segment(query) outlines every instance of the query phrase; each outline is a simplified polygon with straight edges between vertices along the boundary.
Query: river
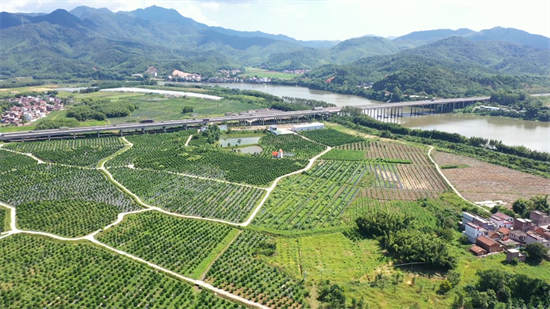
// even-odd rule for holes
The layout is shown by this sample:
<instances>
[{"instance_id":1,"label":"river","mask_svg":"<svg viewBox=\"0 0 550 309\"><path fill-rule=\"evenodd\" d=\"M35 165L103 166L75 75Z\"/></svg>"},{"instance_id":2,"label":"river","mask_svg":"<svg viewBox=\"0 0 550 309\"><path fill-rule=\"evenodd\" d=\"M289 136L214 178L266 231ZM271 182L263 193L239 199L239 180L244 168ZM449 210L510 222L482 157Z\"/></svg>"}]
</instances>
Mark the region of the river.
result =
<instances>
[{"instance_id":1,"label":"river","mask_svg":"<svg viewBox=\"0 0 550 309\"><path fill-rule=\"evenodd\" d=\"M508 145L521 145L534 150L550 152L550 123L544 122L527 121L519 119L475 115L453 114L436 114L410 118L403 118L401 124L408 128L434 129L452 133L457 133L468 137L473 136L499 140ZM324 91L314 90L303 87L273 85L267 84L224 83L220 84L207 84L231 88L260 91L281 97L285 96L325 101L340 106L347 106L377 104L378 102L357 96L340 94Z\"/></svg>"}]
</instances>

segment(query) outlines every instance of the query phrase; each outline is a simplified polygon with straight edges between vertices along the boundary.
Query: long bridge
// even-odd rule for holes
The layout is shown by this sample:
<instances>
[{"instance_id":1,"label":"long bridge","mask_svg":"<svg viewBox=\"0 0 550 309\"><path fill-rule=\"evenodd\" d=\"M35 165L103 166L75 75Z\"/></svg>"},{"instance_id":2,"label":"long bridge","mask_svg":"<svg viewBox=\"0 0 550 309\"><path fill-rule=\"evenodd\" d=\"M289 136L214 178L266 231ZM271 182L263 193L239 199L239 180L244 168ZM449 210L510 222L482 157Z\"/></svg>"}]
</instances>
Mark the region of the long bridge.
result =
<instances>
[{"instance_id":1,"label":"long bridge","mask_svg":"<svg viewBox=\"0 0 550 309\"><path fill-rule=\"evenodd\" d=\"M289 111L267 110L249 113L209 118L176 120L155 122L149 122L114 124L108 125L28 131L23 131L8 133L0 133L0 141L17 141L39 139L47 139L59 137L73 137L84 134L90 135L104 133L116 133L122 135L128 132L155 130L165 131L177 127L194 127L209 124L237 123L244 124L262 124L295 119L309 119L319 117L327 117L333 114L338 114L342 112L343 107L330 107L311 110ZM398 118L423 114L447 112L478 102L488 101L490 97L470 97L468 98L440 99L435 100L413 101L357 106L352 106L359 109L365 114L375 118L381 118L396 122Z\"/></svg>"}]
</instances>

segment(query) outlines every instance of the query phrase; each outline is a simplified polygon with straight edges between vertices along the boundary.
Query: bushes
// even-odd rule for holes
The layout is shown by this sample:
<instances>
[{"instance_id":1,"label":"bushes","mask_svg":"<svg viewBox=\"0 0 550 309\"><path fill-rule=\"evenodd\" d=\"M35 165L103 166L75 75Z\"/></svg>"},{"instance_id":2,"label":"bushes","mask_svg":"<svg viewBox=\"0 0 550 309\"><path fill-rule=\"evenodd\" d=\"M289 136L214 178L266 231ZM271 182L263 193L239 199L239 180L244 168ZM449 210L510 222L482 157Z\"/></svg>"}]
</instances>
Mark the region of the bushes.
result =
<instances>
[{"instance_id":1,"label":"bushes","mask_svg":"<svg viewBox=\"0 0 550 309\"><path fill-rule=\"evenodd\" d=\"M543 259L547 257L547 252L548 250L543 244L539 243L531 243L526 246L525 251L527 256L526 261L532 264L537 265L541 263Z\"/></svg>"},{"instance_id":2,"label":"bushes","mask_svg":"<svg viewBox=\"0 0 550 309\"><path fill-rule=\"evenodd\" d=\"M535 308L540 307L545 308L550 306L550 285L542 280L529 278L528 276L519 274L513 274L499 270L486 270L477 272L479 279L476 285L469 285L464 288L466 299L465 298L466 307L481 308L493 308L500 303L509 304L515 308L523 308L521 307Z\"/></svg>"},{"instance_id":3,"label":"bushes","mask_svg":"<svg viewBox=\"0 0 550 309\"><path fill-rule=\"evenodd\" d=\"M528 199L519 199L514 202L512 206L513 211L520 216L524 218L529 217L530 212L536 210L541 211L545 213L550 213L550 205L548 201L548 195L544 196L535 196Z\"/></svg>"},{"instance_id":4,"label":"bushes","mask_svg":"<svg viewBox=\"0 0 550 309\"><path fill-rule=\"evenodd\" d=\"M63 118L65 119L42 119L38 121L35 127L36 130L40 130L55 129L63 127L74 127L78 126L78 121L75 119L67 118Z\"/></svg>"},{"instance_id":5,"label":"bushes","mask_svg":"<svg viewBox=\"0 0 550 309\"><path fill-rule=\"evenodd\" d=\"M72 117L80 121L84 121L92 119L99 120L105 120L105 118L125 117L135 110L135 105L124 102L114 102L102 100L84 99L80 105L74 106L68 110L67 117Z\"/></svg>"}]
</instances>

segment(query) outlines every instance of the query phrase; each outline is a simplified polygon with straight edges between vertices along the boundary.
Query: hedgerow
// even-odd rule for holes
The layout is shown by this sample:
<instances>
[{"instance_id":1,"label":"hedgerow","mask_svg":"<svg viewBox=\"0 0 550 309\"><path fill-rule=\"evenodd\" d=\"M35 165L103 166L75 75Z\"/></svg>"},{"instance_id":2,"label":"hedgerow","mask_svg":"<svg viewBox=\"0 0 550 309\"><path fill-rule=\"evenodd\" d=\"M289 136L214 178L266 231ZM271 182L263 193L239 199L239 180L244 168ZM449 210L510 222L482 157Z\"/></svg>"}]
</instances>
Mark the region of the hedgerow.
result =
<instances>
[{"instance_id":1,"label":"hedgerow","mask_svg":"<svg viewBox=\"0 0 550 309\"><path fill-rule=\"evenodd\" d=\"M315 130L301 132L299 133L313 140L325 145L332 146L336 146L351 143L364 141L364 139L359 137L340 132L334 129L321 129L319 130Z\"/></svg>"},{"instance_id":2,"label":"hedgerow","mask_svg":"<svg viewBox=\"0 0 550 309\"><path fill-rule=\"evenodd\" d=\"M100 307L123 308L228 308L240 307L227 300L216 297L210 293L203 291L199 294L195 294L191 286L136 262L88 244L81 243L75 244L59 242L40 237L18 234L9 237L0 241L0 287L0 308L30 308L65 307L96 308Z\"/></svg>"},{"instance_id":3,"label":"hedgerow","mask_svg":"<svg viewBox=\"0 0 550 309\"><path fill-rule=\"evenodd\" d=\"M0 208L0 232L3 232L5 228L7 215L7 210L3 209L5 208Z\"/></svg>"},{"instance_id":4,"label":"hedgerow","mask_svg":"<svg viewBox=\"0 0 550 309\"><path fill-rule=\"evenodd\" d=\"M201 262L232 229L226 225L197 220L177 218L156 212L146 212L129 216L120 224L98 235L98 240L125 251L184 275L190 275Z\"/></svg>"},{"instance_id":5,"label":"hedgerow","mask_svg":"<svg viewBox=\"0 0 550 309\"><path fill-rule=\"evenodd\" d=\"M124 168L112 168L111 171L114 177L131 191L141 197L148 203L174 211L182 214L229 220L240 222L246 218L262 196L264 190L250 187L177 175L165 172Z\"/></svg>"},{"instance_id":6,"label":"hedgerow","mask_svg":"<svg viewBox=\"0 0 550 309\"><path fill-rule=\"evenodd\" d=\"M46 161L81 166L94 166L98 161L122 148L124 145L120 139L116 137L105 137L101 138L68 139L47 141L11 143L4 147L21 152L30 153Z\"/></svg>"},{"instance_id":7,"label":"hedgerow","mask_svg":"<svg viewBox=\"0 0 550 309\"><path fill-rule=\"evenodd\" d=\"M215 261L205 278L214 285L251 300L276 308L299 308L305 306L305 289L302 283L295 280L281 270L263 262L260 256L273 254L275 249L275 242L267 235L250 231L243 231L222 255Z\"/></svg>"},{"instance_id":8,"label":"hedgerow","mask_svg":"<svg viewBox=\"0 0 550 309\"><path fill-rule=\"evenodd\" d=\"M17 226L22 229L43 231L67 237L73 237L82 236L98 230L116 220L118 214L120 210L115 206L97 202L76 200L60 200L56 201L36 201L18 205L17 210Z\"/></svg>"}]
</instances>

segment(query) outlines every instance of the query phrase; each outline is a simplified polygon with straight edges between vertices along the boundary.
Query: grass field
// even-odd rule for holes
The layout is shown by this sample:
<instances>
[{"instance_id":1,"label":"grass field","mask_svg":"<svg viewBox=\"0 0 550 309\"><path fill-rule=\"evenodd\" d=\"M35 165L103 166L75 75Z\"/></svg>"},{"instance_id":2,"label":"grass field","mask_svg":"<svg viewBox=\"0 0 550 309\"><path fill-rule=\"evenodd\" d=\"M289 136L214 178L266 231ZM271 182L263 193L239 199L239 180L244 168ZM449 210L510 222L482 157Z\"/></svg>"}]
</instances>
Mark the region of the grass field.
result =
<instances>
[{"instance_id":1,"label":"grass field","mask_svg":"<svg viewBox=\"0 0 550 309\"><path fill-rule=\"evenodd\" d=\"M23 235L16 235L0 241L0 274L0 284L1 288L0 308L76 307L89 308L95 307L146 308L228 308L234 305L228 301L217 297L210 293L195 291L190 285L153 270L146 266L88 244L74 243L63 243L39 237Z\"/></svg>"},{"instance_id":2,"label":"grass field","mask_svg":"<svg viewBox=\"0 0 550 309\"><path fill-rule=\"evenodd\" d=\"M240 74L239 76L243 78L253 77L268 78L272 78L285 80L289 80L293 79L297 76L296 74L280 72L275 71L271 71L263 69L251 67L247 67L244 73Z\"/></svg>"}]
</instances>

